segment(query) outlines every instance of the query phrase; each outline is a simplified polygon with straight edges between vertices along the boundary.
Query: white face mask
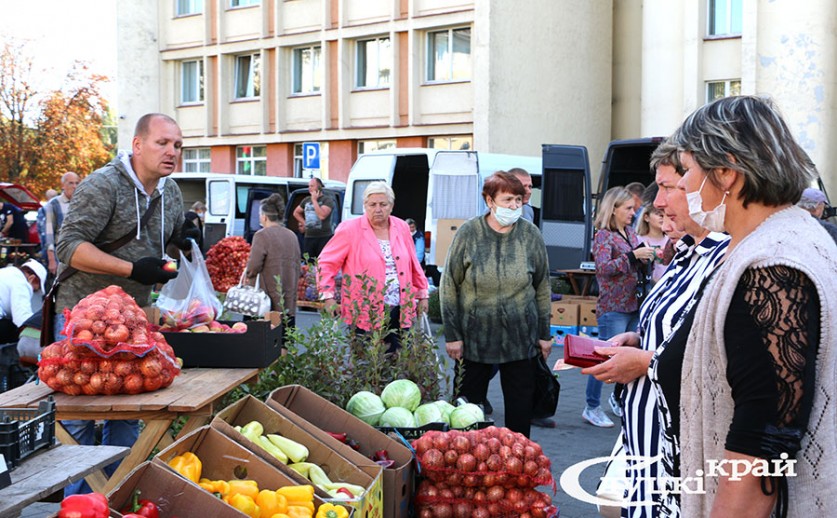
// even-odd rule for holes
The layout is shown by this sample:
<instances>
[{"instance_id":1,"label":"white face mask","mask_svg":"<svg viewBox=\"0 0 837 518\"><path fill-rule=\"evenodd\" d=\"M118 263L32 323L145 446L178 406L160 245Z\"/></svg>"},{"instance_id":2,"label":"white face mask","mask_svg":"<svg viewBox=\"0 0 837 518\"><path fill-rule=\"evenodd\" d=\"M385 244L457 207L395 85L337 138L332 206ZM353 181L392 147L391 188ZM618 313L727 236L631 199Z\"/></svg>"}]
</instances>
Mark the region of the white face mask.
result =
<instances>
[{"instance_id":1,"label":"white face mask","mask_svg":"<svg viewBox=\"0 0 837 518\"><path fill-rule=\"evenodd\" d=\"M715 232L724 232L724 225L725 211L726 207L724 203L727 193L725 192L721 202L716 208L711 211L704 211L702 207L703 201L700 194L707 179L705 177L698 191L686 194L690 217L697 223L708 230Z\"/></svg>"},{"instance_id":2,"label":"white face mask","mask_svg":"<svg viewBox=\"0 0 837 518\"><path fill-rule=\"evenodd\" d=\"M522 207L518 207L517 209L511 209L504 207L496 206L492 211L495 218L500 225L504 227L514 225L522 215Z\"/></svg>"}]
</instances>

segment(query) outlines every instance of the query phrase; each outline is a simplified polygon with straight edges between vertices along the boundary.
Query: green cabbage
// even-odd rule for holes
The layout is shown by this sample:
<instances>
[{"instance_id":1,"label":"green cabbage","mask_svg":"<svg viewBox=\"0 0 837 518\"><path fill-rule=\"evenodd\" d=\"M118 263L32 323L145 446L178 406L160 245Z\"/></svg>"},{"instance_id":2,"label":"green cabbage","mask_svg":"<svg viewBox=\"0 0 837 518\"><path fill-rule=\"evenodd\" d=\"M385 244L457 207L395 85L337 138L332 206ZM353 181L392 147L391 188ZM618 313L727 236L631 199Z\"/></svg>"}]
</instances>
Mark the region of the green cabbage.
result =
<instances>
[{"instance_id":1,"label":"green cabbage","mask_svg":"<svg viewBox=\"0 0 837 518\"><path fill-rule=\"evenodd\" d=\"M381 398L386 408L400 407L408 410L412 413L418 407L421 402L421 393L419 388L413 381L406 379L400 379L389 383L383 390L381 394Z\"/></svg>"},{"instance_id":2,"label":"green cabbage","mask_svg":"<svg viewBox=\"0 0 837 518\"><path fill-rule=\"evenodd\" d=\"M450 415L450 424L451 428L459 429L468 427L478 422L484 421L484 414L481 408L475 404L469 403L465 403L455 408Z\"/></svg>"},{"instance_id":3,"label":"green cabbage","mask_svg":"<svg viewBox=\"0 0 837 518\"><path fill-rule=\"evenodd\" d=\"M445 422L443 414L439 406L435 403L427 403L421 405L415 410L414 415L417 427L421 427L429 423L441 422Z\"/></svg>"},{"instance_id":4,"label":"green cabbage","mask_svg":"<svg viewBox=\"0 0 837 518\"><path fill-rule=\"evenodd\" d=\"M386 409L383 402L380 397L373 393L368 391L359 391L351 397L346 406L346 410L363 421L372 426L377 426L381 416Z\"/></svg>"},{"instance_id":5,"label":"green cabbage","mask_svg":"<svg viewBox=\"0 0 837 518\"><path fill-rule=\"evenodd\" d=\"M433 403L432 404L436 405L440 410L442 414L443 422L450 424L450 413L456 408L448 402L443 400L440 400Z\"/></svg>"},{"instance_id":6,"label":"green cabbage","mask_svg":"<svg viewBox=\"0 0 837 518\"><path fill-rule=\"evenodd\" d=\"M399 407L391 407L384 412L381 416L379 426L386 427L411 428L416 427L416 423L412 413L405 408Z\"/></svg>"}]
</instances>

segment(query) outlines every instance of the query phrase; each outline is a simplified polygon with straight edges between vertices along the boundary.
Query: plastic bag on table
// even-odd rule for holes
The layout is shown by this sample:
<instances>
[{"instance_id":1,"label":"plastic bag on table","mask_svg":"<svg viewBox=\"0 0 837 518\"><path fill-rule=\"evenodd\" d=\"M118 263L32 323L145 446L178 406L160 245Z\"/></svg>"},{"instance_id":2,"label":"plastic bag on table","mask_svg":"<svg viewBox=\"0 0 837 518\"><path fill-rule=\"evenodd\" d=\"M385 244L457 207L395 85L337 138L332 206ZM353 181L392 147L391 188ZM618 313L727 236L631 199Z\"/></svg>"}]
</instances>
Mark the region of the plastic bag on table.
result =
<instances>
[{"instance_id":1,"label":"plastic bag on table","mask_svg":"<svg viewBox=\"0 0 837 518\"><path fill-rule=\"evenodd\" d=\"M192 240L191 260L187 259L182 251L178 276L164 285L160 292L156 305L159 309L163 320L163 329L174 329L178 330L189 329L204 325L209 325L223 310L222 304L216 295L204 259L196 242Z\"/></svg>"}]
</instances>

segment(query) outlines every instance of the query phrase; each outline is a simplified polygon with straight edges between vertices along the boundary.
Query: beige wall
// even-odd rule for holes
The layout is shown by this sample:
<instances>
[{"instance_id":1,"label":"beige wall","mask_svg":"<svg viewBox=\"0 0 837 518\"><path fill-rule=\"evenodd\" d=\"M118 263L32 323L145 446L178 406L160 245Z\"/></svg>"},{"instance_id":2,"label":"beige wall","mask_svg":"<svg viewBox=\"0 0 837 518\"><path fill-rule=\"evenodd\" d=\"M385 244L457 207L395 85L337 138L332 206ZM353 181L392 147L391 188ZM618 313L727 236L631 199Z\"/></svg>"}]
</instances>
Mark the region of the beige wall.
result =
<instances>
[{"instance_id":1,"label":"beige wall","mask_svg":"<svg viewBox=\"0 0 837 518\"><path fill-rule=\"evenodd\" d=\"M638 136L641 132L641 116L640 112L642 77L642 32L643 28L642 17L644 12L643 5L649 3L641 0L624 0L615 2L613 6L613 56L612 129L611 133L613 138L629 138Z\"/></svg>"},{"instance_id":2,"label":"beige wall","mask_svg":"<svg viewBox=\"0 0 837 518\"><path fill-rule=\"evenodd\" d=\"M475 34L472 51L475 72L474 91L474 146L476 150L538 156L544 143L578 144L587 146L594 161L603 153L611 134L612 1L562 0L533 0L526 2L527 9L521 9L519 4L502 0L486 0L475 3Z\"/></svg>"}]
</instances>

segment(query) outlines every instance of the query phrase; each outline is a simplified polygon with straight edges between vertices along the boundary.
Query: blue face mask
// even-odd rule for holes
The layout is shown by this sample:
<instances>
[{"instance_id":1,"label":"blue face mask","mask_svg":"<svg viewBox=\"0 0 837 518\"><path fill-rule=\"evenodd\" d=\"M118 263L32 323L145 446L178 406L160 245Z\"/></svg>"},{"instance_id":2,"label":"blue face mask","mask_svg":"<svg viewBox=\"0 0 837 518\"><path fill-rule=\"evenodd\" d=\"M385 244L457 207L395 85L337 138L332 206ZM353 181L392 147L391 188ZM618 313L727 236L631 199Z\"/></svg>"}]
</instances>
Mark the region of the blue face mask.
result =
<instances>
[{"instance_id":1,"label":"blue face mask","mask_svg":"<svg viewBox=\"0 0 837 518\"><path fill-rule=\"evenodd\" d=\"M518 207L517 209L511 209L504 207L496 206L492 211L495 218L500 225L504 227L510 226L518 221L522 214L522 207Z\"/></svg>"}]
</instances>

